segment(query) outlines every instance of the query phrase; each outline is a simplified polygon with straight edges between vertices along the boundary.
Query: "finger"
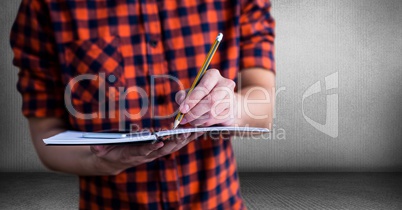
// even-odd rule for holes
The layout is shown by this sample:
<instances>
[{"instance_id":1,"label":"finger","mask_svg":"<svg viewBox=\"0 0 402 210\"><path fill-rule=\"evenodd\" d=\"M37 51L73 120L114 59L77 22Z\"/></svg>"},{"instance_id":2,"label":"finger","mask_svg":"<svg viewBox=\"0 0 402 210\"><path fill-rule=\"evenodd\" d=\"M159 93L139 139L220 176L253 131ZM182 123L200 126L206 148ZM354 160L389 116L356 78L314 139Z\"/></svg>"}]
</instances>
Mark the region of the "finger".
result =
<instances>
[{"instance_id":1,"label":"finger","mask_svg":"<svg viewBox=\"0 0 402 210\"><path fill-rule=\"evenodd\" d=\"M200 81L196 88L192 91L181 105L179 109L181 113L186 113L190 110L201 100L210 93L215 86L222 77L218 70L216 69L211 69L207 71L206 72L203 77Z\"/></svg>"},{"instance_id":2,"label":"finger","mask_svg":"<svg viewBox=\"0 0 402 210\"><path fill-rule=\"evenodd\" d=\"M230 108L224 110L216 117L215 118L219 124L225 125L226 126L233 125L234 123L236 118L235 114L235 110L234 110Z\"/></svg>"},{"instance_id":3,"label":"finger","mask_svg":"<svg viewBox=\"0 0 402 210\"><path fill-rule=\"evenodd\" d=\"M184 116L180 124L184 124L189 123L195 120L200 118L203 119L202 116L206 117L205 116L206 113L209 113L210 109L210 106L208 101L207 100L203 100L199 103L198 103L196 107L195 107L189 112L185 115Z\"/></svg>"},{"instance_id":4,"label":"finger","mask_svg":"<svg viewBox=\"0 0 402 210\"><path fill-rule=\"evenodd\" d=\"M229 109L225 109L220 115L212 117L209 120L202 122L203 121L197 122L197 126L206 127L218 124L221 124L227 126L232 125L234 122L234 117L231 116L234 116L230 114L231 110Z\"/></svg>"},{"instance_id":5,"label":"finger","mask_svg":"<svg viewBox=\"0 0 402 210\"><path fill-rule=\"evenodd\" d=\"M225 87L229 89L233 92L234 88L235 88L236 84L233 80L227 78L223 78L222 81L221 81L219 86L221 87Z\"/></svg>"},{"instance_id":6,"label":"finger","mask_svg":"<svg viewBox=\"0 0 402 210\"><path fill-rule=\"evenodd\" d=\"M163 147L164 143L162 142L156 142L158 143L150 144L146 144L138 146L138 145L133 146L129 146L127 149L128 155L133 156L146 156L150 154L150 153Z\"/></svg>"},{"instance_id":7,"label":"finger","mask_svg":"<svg viewBox=\"0 0 402 210\"><path fill-rule=\"evenodd\" d=\"M194 133L186 133L187 138L183 141L179 143L177 143L175 147L172 149L171 153L174 152L178 151L179 150L185 146L192 141L196 139L200 136L204 134L206 132L198 132Z\"/></svg>"},{"instance_id":8,"label":"finger","mask_svg":"<svg viewBox=\"0 0 402 210\"><path fill-rule=\"evenodd\" d=\"M183 144L181 143L187 140L185 139L188 139L191 134L192 133L184 133L182 134L178 134L180 135L173 136L174 141L178 144Z\"/></svg>"},{"instance_id":9,"label":"finger","mask_svg":"<svg viewBox=\"0 0 402 210\"><path fill-rule=\"evenodd\" d=\"M176 103L180 105L184 100L186 95L186 91L184 90L180 90L180 91L176 93L175 98Z\"/></svg>"},{"instance_id":10,"label":"finger","mask_svg":"<svg viewBox=\"0 0 402 210\"><path fill-rule=\"evenodd\" d=\"M172 153L176 151L186 145L192 138L190 133L186 133L184 134L179 135L176 137L172 137L175 139L165 143L165 146L164 146L158 150L151 153L148 157L151 158L155 158L164 156Z\"/></svg>"},{"instance_id":11,"label":"finger","mask_svg":"<svg viewBox=\"0 0 402 210\"><path fill-rule=\"evenodd\" d=\"M226 120L232 116L227 116L230 110L230 102L227 102L227 100L222 100L222 103L217 102L214 104L212 108L201 108L201 104L200 104L196 106L200 106L199 108L195 107L192 111L186 114L180 124L184 124L188 123L194 126L199 126L207 122L207 121L211 121L210 125L216 124ZM203 111L208 110L207 112L203 113L202 111L198 111L198 109L203 110ZM194 115L193 112L198 112Z\"/></svg>"},{"instance_id":12,"label":"finger","mask_svg":"<svg viewBox=\"0 0 402 210\"><path fill-rule=\"evenodd\" d=\"M191 142L198 139L201 135L205 134L205 132L194 132L196 133L191 133L191 135L187 138L185 142L183 142L183 145L186 145Z\"/></svg>"},{"instance_id":13,"label":"finger","mask_svg":"<svg viewBox=\"0 0 402 210\"><path fill-rule=\"evenodd\" d=\"M223 112L227 112L228 109L234 109L235 105L234 107L235 104L231 104L234 103L232 99L231 101L229 97L227 97L223 99L214 103L211 107L210 114L211 114L211 118L222 118L222 114L224 116Z\"/></svg>"},{"instance_id":14,"label":"finger","mask_svg":"<svg viewBox=\"0 0 402 210\"><path fill-rule=\"evenodd\" d=\"M204 118L200 117L202 116L209 112L210 112L216 115L215 116L222 112L225 109L230 106L230 102L229 99L223 101L223 99L227 98L231 94L230 91L234 92L226 87L222 88L214 88L214 89L211 93L198 103L195 107L191 109L191 111L186 114L181 122L181 124L191 123L191 122L200 118L201 120L206 118Z\"/></svg>"},{"instance_id":15,"label":"finger","mask_svg":"<svg viewBox=\"0 0 402 210\"><path fill-rule=\"evenodd\" d=\"M165 145L157 150L153 151L147 155L147 158L155 158L164 156L171 153L171 152L176 145L177 144L173 141L165 141L164 144Z\"/></svg>"},{"instance_id":16,"label":"finger","mask_svg":"<svg viewBox=\"0 0 402 210\"><path fill-rule=\"evenodd\" d=\"M108 145L91 145L90 148L91 152L99 157L105 156L110 151L116 146Z\"/></svg>"},{"instance_id":17,"label":"finger","mask_svg":"<svg viewBox=\"0 0 402 210\"><path fill-rule=\"evenodd\" d=\"M185 133L185 135L180 135L180 139L177 139L175 142L176 144L174 148L172 148L171 152L173 152L177 151L186 145L190 140L191 133Z\"/></svg>"},{"instance_id":18,"label":"finger","mask_svg":"<svg viewBox=\"0 0 402 210\"><path fill-rule=\"evenodd\" d=\"M226 119L228 120L224 120L221 122L219 123L222 124L224 126L233 126L235 123L235 118L230 117L228 118Z\"/></svg>"},{"instance_id":19,"label":"finger","mask_svg":"<svg viewBox=\"0 0 402 210\"><path fill-rule=\"evenodd\" d=\"M206 113L202 116L196 119L189 122L187 122L191 125L195 127L200 126L211 120L210 117L210 113L208 113L210 112Z\"/></svg>"},{"instance_id":20,"label":"finger","mask_svg":"<svg viewBox=\"0 0 402 210\"><path fill-rule=\"evenodd\" d=\"M104 147L106 146L102 145L92 145L91 144L90 149L93 154L98 154L105 150Z\"/></svg>"}]
</instances>

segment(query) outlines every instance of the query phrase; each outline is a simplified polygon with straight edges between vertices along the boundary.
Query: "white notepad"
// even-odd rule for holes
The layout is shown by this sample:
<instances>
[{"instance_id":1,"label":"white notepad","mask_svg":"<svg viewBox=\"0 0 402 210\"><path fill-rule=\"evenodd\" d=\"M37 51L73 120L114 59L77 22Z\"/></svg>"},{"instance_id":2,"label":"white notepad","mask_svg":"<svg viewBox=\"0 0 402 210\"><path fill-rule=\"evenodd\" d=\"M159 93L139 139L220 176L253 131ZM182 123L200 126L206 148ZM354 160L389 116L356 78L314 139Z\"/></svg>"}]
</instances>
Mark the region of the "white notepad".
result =
<instances>
[{"instance_id":1,"label":"white notepad","mask_svg":"<svg viewBox=\"0 0 402 210\"><path fill-rule=\"evenodd\" d=\"M110 135L104 135L100 138L97 132L88 132L70 131L66 131L51 137L43 140L46 145L84 145L107 144L122 144L126 143L147 142L151 142L159 139L163 137L178 135L186 133L206 132L218 134L223 133L242 136L246 136L250 134L256 135L270 132L267 128L247 127L200 127L198 128L182 128L170 130L160 131L152 133L150 132L146 132L128 133L123 135L120 133L103 133L106 134L112 134Z\"/></svg>"}]
</instances>

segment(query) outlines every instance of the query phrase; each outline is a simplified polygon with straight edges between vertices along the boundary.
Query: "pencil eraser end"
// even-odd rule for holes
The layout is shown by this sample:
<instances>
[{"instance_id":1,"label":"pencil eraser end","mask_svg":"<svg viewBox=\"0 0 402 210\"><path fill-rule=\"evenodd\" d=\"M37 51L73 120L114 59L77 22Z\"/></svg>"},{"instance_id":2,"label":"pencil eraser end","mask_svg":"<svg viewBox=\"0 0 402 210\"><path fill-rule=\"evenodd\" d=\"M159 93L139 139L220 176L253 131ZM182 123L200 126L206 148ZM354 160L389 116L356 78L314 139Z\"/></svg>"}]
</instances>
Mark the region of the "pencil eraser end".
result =
<instances>
[{"instance_id":1,"label":"pencil eraser end","mask_svg":"<svg viewBox=\"0 0 402 210\"><path fill-rule=\"evenodd\" d=\"M221 33L219 33L216 39L216 40L220 42L222 40L223 36L223 34Z\"/></svg>"}]
</instances>

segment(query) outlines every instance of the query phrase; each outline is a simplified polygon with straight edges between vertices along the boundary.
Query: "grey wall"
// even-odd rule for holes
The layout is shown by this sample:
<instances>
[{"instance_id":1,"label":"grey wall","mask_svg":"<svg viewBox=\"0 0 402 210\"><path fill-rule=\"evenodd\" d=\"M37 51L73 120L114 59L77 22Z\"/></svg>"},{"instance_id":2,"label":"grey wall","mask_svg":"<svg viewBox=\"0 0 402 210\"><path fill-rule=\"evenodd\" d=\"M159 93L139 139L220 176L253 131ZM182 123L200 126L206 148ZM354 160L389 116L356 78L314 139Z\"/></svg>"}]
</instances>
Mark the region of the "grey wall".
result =
<instances>
[{"instance_id":1,"label":"grey wall","mask_svg":"<svg viewBox=\"0 0 402 210\"><path fill-rule=\"evenodd\" d=\"M277 88L283 90L278 93L274 132L266 139L253 140L241 139L233 140L240 171L402 171L402 82L402 0L323 1L315 1L273 0L273 13L277 21L276 57L277 61ZM1 141L0 152L0 171L40 171L44 169L40 164L31 145L26 122L20 113L20 97L15 88L17 71L11 64L12 56L8 41L8 34L19 3L14 0L1 0L0 5L1 24L0 37L0 73L0 108ZM321 125L327 121L327 127L316 129L307 121L305 116ZM305 99L302 108L302 99L307 90L318 92ZM320 81L320 86L309 87Z\"/></svg>"}]
</instances>

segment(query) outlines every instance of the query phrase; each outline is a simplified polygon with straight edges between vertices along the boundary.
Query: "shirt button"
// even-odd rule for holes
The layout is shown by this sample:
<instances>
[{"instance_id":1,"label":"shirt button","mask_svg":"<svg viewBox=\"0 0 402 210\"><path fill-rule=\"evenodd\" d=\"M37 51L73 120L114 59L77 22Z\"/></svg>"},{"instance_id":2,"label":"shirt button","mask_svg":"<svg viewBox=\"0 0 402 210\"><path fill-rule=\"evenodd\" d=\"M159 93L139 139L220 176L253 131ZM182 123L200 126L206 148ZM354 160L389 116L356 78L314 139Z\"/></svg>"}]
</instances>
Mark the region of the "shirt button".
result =
<instances>
[{"instance_id":1,"label":"shirt button","mask_svg":"<svg viewBox=\"0 0 402 210\"><path fill-rule=\"evenodd\" d=\"M152 41L151 39L150 44L152 47L156 47L158 43L157 41L153 40Z\"/></svg>"},{"instance_id":2,"label":"shirt button","mask_svg":"<svg viewBox=\"0 0 402 210\"><path fill-rule=\"evenodd\" d=\"M107 79L110 84L114 84L115 83L117 79L115 75L111 74L107 77Z\"/></svg>"}]
</instances>

